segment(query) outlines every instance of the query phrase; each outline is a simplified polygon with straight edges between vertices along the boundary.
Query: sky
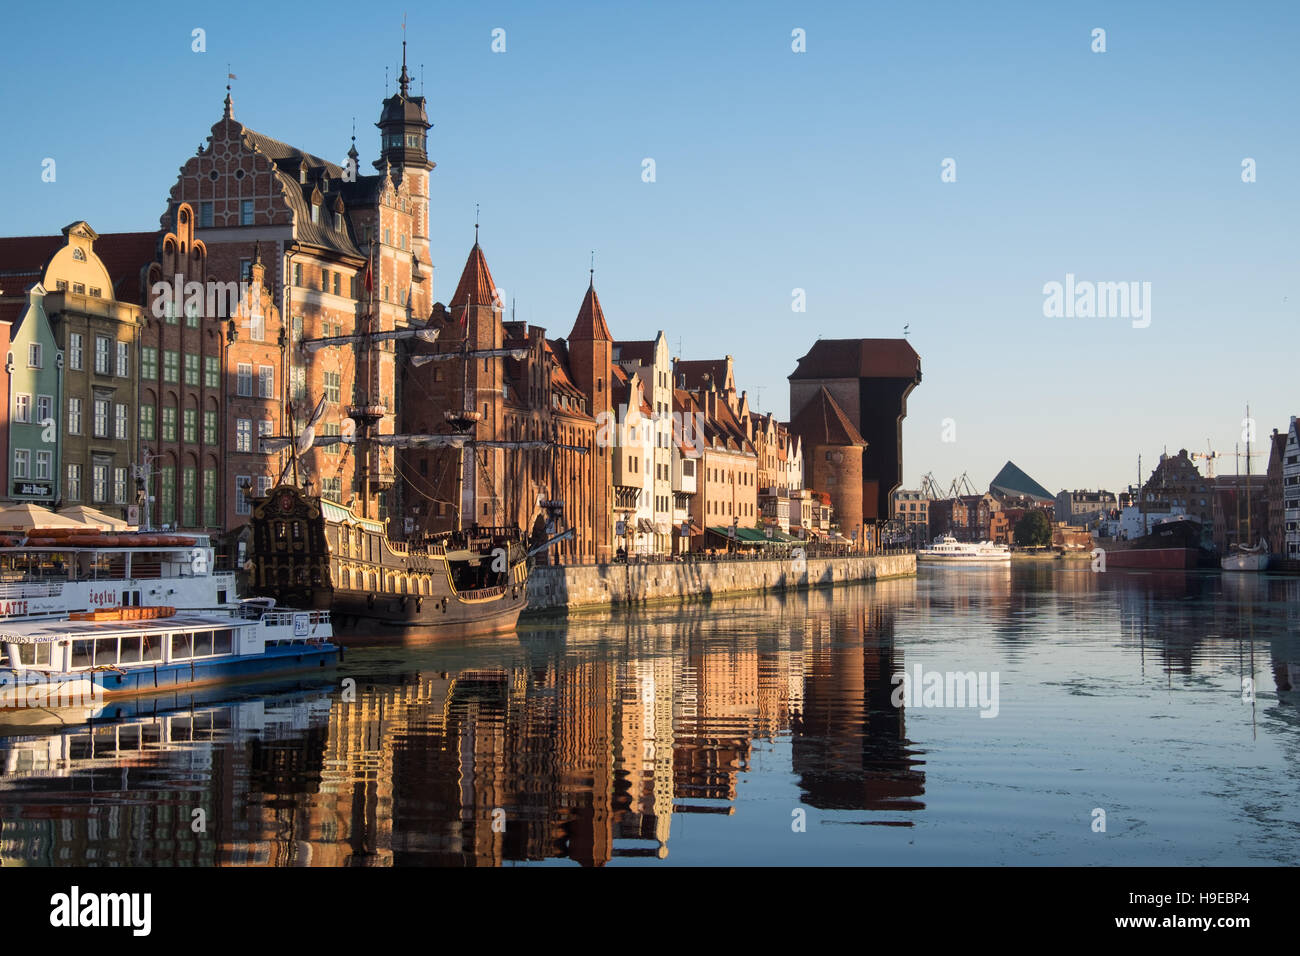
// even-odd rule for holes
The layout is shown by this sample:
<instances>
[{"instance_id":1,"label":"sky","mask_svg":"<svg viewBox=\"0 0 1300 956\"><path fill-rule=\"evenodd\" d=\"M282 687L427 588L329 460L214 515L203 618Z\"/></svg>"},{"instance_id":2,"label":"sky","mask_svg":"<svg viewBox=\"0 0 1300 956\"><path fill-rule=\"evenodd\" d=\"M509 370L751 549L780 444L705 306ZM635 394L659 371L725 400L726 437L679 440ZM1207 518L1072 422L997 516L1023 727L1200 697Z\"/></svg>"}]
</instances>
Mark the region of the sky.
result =
<instances>
[{"instance_id":1,"label":"sky","mask_svg":"<svg viewBox=\"0 0 1300 956\"><path fill-rule=\"evenodd\" d=\"M788 416L788 376L816 338L907 337L921 356L923 380L910 397L904 428L904 487L931 473L942 489L963 472L982 491L1007 459L1049 488L1123 488L1165 452L1218 450L1218 473L1233 473L1248 403L1260 438L1300 413L1296 345L1300 314L1299 3L1102 3L880 4L738 3L405 5L322 2L307 7L233 3L201 8L67 2L59 7L59 56L45 43L9 43L0 95L0 235L51 234L82 218L100 233L156 229L178 170L218 121L230 71L236 118L249 127L339 163L345 159L354 122L364 170L377 155L379 101L395 87L406 12L409 70L428 101L434 298L448 298L473 243L476 203L485 257L520 319L567 336L585 291L594 250L595 284L615 339L645 339L664 329L674 353L691 360L733 355L738 385L758 408ZM1078 282L1135 282L1151 291L1145 316L1046 316L1045 285ZM49 36L48 12L28 3L6 13L10 37ZM44 159L56 160L56 181L42 182ZM1243 161L1253 160L1254 182L1243 182Z\"/></svg>"}]
</instances>

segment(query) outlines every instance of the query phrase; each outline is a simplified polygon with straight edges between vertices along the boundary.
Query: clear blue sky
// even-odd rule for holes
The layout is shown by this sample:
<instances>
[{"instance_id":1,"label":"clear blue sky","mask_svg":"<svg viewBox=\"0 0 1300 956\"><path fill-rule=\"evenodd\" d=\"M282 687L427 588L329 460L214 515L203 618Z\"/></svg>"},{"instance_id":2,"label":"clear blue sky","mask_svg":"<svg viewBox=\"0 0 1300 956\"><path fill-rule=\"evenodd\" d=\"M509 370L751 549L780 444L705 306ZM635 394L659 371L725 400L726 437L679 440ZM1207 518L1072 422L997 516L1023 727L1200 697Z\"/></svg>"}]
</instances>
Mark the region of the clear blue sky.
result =
<instances>
[{"instance_id":1,"label":"clear blue sky","mask_svg":"<svg viewBox=\"0 0 1300 956\"><path fill-rule=\"evenodd\" d=\"M944 486L964 470L982 488L1008 458L1049 487L1121 487L1165 448L1231 451L1248 401L1264 434L1300 411L1296 374L1300 309L1300 137L1297 133L1300 3L767 4L548 4L429 5L319 3L305 6L225 3L206 12L70 2L51 15L30 3L6 12L9 43L3 72L0 234L53 233L78 218L105 232L155 228L177 171L219 117L229 60L238 118L252 128L340 162L355 118L364 164L376 158L385 65L394 78L407 8L410 66L429 101L435 296L450 294L473 239L474 203L482 204L482 242L496 279L518 303L518 317L567 335L585 290L590 249L596 249L596 283L614 336L646 339L662 328L687 359L733 354L739 383L766 409L787 413L789 372L816 337L895 337L909 326L925 372L905 422L905 483L931 470ZM1069 274L1096 281L1150 281L1152 325L1137 330L1125 319L1045 319L1042 286ZM42 158L57 159L57 183L40 182ZM1256 159L1258 182L1241 182L1242 158ZM957 183L939 181L944 158L957 160ZM807 290L807 313L791 312L793 288ZM191 52L193 28L206 29L207 53ZM506 29L506 53L491 52L491 30ZM1091 52L1093 28L1105 28L1107 53ZM791 52L793 28L806 30L807 53ZM656 160L657 182L641 182L643 158ZM957 442L941 442L942 419L955 419Z\"/></svg>"}]
</instances>

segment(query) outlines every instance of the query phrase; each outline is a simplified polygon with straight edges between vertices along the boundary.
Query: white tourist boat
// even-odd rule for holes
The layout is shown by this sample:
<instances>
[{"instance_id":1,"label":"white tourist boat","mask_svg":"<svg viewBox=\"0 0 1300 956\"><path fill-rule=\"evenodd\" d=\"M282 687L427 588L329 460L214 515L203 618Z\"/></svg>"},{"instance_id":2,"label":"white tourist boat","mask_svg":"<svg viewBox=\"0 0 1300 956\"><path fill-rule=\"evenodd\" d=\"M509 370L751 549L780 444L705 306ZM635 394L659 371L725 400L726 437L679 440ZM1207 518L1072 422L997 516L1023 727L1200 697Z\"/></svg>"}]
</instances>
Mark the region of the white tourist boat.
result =
<instances>
[{"instance_id":1,"label":"white tourist boat","mask_svg":"<svg viewBox=\"0 0 1300 956\"><path fill-rule=\"evenodd\" d=\"M169 606L184 610L231 610L237 601L234 573L213 571L214 551L208 536L142 532L107 533L92 529L37 529L32 531L0 533L0 624L23 619L64 618L73 613L134 606Z\"/></svg>"},{"instance_id":2,"label":"white tourist boat","mask_svg":"<svg viewBox=\"0 0 1300 956\"><path fill-rule=\"evenodd\" d=\"M986 541L976 543L968 543L960 542L951 535L939 535L929 547L918 549L917 554L917 562L963 565L992 564L1010 563L1011 558L1010 550L1006 546Z\"/></svg>"},{"instance_id":3,"label":"white tourist boat","mask_svg":"<svg viewBox=\"0 0 1300 956\"><path fill-rule=\"evenodd\" d=\"M322 668L338 661L329 612L281 610L266 598L241 602L233 613L178 612L170 607L121 608L74 614L70 618L20 621L0 624L0 729L59 725L91 719L103 714L110 698L153 695Z\"/></svg>"}]
</instances>

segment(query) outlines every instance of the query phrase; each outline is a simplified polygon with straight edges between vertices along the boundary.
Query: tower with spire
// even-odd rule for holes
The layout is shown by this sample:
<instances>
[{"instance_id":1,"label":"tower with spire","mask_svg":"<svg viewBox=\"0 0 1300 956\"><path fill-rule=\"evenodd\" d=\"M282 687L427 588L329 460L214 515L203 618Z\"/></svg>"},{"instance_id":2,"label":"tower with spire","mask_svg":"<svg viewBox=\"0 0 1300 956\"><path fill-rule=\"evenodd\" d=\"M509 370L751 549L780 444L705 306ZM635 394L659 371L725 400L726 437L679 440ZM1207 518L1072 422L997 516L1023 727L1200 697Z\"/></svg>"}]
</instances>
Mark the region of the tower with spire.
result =
<instances>
[{"instance_id":1,"label":"tower with spire","mask_svg":"<svg viewBox=\"0 0 1300 956\"><path fill-rule=\"evenodd\" d=\"M590 273L589 286L567 341L568 356L575 386L586 396L591 414L599 421L602 413L612 416L611 386L613 341L594 284L594 265ZM609 561L613 555L612 448L598 447L592 463L593 492L590 514L579 516L579 521L588 522L593 529L597 561Z\"/></svg>"}]
</instances>

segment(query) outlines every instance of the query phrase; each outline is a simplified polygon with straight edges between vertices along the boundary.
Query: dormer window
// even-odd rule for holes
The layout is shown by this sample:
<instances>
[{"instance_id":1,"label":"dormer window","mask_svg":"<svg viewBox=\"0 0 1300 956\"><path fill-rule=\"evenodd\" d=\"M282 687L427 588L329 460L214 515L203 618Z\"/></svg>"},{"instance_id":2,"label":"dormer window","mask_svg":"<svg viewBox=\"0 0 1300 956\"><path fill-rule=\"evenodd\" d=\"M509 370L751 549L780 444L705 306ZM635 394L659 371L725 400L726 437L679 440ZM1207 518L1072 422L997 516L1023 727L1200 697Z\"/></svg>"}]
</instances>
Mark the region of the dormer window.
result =
<instances>
[{"instance_id":1,"label":"dormer window","mask_svg":"<svg viewBox=\"0 0 1300 956\"><path fill-rule=\"evenodd\" d=\"M344 230L344 217L342 212L336 212L334 215L334 227L336 231L343 232Z\"/></svg>"},{"instance_id":2,"label":"dormer window","mask_svg":"<svg viewBox=\"0 0 1300 956\"><path fill-rule=\"evenodd\" d=\"M84 250L78 247L73 249L72 256L75 261L86 261L86 256Z\"/></svg>"},{"instance_id":3,"label":"dormer window","mask_svg":"<svg viewBox=\"0 0 1300 956\"><path fill-rule=\"evenodd\" d=\"M311 220L313 224L319 224L320 218L320 205L317 203L313 203L311 209Z\"/></svg>"}]
</instances>

